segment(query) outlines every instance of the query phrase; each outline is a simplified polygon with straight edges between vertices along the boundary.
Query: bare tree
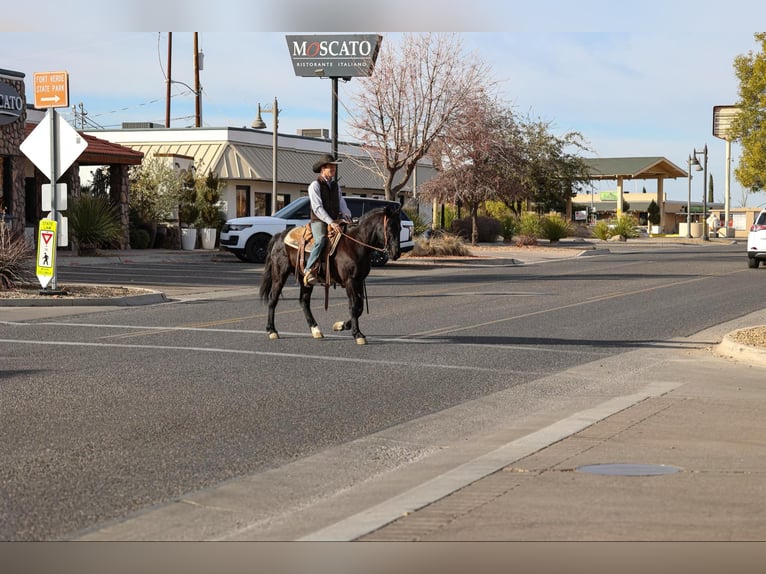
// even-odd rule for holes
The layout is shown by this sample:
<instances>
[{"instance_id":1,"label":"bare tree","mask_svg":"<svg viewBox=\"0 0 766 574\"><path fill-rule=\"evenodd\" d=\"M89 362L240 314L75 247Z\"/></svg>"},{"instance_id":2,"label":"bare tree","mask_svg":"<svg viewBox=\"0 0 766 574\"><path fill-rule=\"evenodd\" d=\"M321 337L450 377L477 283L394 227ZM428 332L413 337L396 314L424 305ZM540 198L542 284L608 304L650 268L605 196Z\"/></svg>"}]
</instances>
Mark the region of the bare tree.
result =
<instances>
[{"instance_id":1,"label":"bare tree","mask_svg":"<svg viewBox=\"0 0 766 574\"><path fill-rule=\"evenodd\" d=\"M488 68L475 55L464 53L461 40L456 34L422 33L403 35L399 47L383 42L373 75L361 79L354 100L356 108L349 123L350 129L374 159L381 163L384 192L387 199L394 199L409 181L417 164L428 152L431 145L455 120L460 110L478 97L488 86Z\"/></svg>"},{"instance_id":2,"label":"bare tree","mask_svg":"<svg viewBox=\"0 0 766 574\"><path fill-rule=\"evenodd\" d=\"M420 189L422 196L430 200L467 205L472 223L471 243L476 244L478 237L477 217L479 208L483 202L493 199L503 199L521 192L516 150L509 145L513 140L508 136L517 129L512 113L486 97L471 100L459 113L458 121L454 122L434 143L429 154L438 172L438 176L427 182Z\"/></svg>"}]
</instances>

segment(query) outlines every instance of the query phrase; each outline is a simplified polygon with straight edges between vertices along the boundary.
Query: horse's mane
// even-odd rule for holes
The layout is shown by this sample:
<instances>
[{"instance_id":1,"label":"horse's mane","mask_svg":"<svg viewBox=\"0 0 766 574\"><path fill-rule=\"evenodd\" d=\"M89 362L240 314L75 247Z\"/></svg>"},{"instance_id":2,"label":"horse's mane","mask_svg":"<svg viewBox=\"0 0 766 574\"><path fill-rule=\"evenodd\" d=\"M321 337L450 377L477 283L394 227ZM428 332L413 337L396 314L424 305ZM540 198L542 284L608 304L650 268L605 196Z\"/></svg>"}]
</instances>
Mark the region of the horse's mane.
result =
<instances>
[{"instance_id":1,"label":"horse's mane","mask_svg":"<svg viewBox=\"0 0 766 574\"><path fill-rule=\"evenodd\" d=\"M349 235L361 239L364 237L368 238L375 233L375 220L380 219L385 215L387 208L385 207L378 207L364 213L359 219L357 223L349 228Z\"/></svg>"}]
</instances>

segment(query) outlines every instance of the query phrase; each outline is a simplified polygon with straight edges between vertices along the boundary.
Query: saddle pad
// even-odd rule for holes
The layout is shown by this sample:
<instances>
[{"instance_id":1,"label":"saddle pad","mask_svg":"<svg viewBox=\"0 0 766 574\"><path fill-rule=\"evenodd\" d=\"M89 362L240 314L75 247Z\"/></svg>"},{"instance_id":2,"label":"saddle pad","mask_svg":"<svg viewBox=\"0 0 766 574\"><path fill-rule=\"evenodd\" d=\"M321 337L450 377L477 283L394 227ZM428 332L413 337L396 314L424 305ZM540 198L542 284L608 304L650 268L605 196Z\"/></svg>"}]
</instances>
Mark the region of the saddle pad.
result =
<instances>
[{"instance_id":1,"label":"saddle pad","mask_svg":"<svg viewBox=\"0 0 766 574\"><path fill-rule=\"evenodd\" d=\"M304 250L308 252L313 246L314 242L309 223L299 227L295 227L287 233L284 239L285 244L295 249L299 249L302 242L305 240Z\"/></svg>"},{"instance_id":2,"label":"saddle pad","mask_svg":"<svg viewBox=\"0 0 766 574\"><path fill-rule=\"evenodd\" d=\"M305 241L304 246L304 251L310 252L314 244L313 236L309 223L304 226L296 227L290 230L286 235L284 239L285 244L295 249L299 249L302 242ZM342 235L341 233L334 233L330 231L327 236L330 242L330 247L329 252L331 256L334 252Z\"/></svg>"}]
</instances>

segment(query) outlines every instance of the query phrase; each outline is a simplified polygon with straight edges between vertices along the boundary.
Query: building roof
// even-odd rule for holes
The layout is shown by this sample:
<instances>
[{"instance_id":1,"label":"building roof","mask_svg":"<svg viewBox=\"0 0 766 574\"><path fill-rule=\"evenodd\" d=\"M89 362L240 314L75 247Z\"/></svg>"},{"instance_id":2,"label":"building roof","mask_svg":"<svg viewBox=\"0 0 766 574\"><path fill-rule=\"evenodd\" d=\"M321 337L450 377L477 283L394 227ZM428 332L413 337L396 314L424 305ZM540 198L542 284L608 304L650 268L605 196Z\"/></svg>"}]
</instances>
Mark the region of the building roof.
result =
<instances>
[{"instance_id":1,"label":"building roof","mask_svg":"<svg viewBox=\"0 0 766 574\"><path fill-rule=\"evenodd\" d=\"M123 146L127 146L147 156L161 154L193 157L198 168L204 171L212 170L225 180L272 181L272 143L262 143L245 139L262 135L234 129L219 130L174 132L169 130L126 130L119 134ZM314 176L312 168L315 162L327 153L327 142L315 139L280 134L277 173L280 182L306 185ZM360 147L347 144L341 148L339 155L342 162L338 167L338 176L342 187L355 189L380 190L384 180L379 167ZM418 182L425 182L436 174L432 166L418 165ZM414 183L411 179L403 190L411 191ZM113 137L113 132L106 137Z\"/></svg>"},{"instance_id":2,"label":"building roof","mask_svg":"<svg viewBox=\"0 0 766 574\"><path fill-rule=\"evenodd\" d=\"M659 179L687 177L688 173L665 158L657 156L658 157L632 157L610 158L588 158L584 160L590 171L591 179L596 180L641 179Z\"/></svg>"},{"instance_id":3,"label":"building roof","mask_svg":"<svg viewBox=\"0 0 766 574\"><path fill-rule=\"evenodd\" d=\"M88 145L82 154L77 158L76 163L79 165L137 165L141 163L143 158L143 153L119 144L113 143L79 131L77 132L84 138ZM28 137L31 132L39 124L27 122L25 126L25 137Z\"/></svg>"}]
</instances>

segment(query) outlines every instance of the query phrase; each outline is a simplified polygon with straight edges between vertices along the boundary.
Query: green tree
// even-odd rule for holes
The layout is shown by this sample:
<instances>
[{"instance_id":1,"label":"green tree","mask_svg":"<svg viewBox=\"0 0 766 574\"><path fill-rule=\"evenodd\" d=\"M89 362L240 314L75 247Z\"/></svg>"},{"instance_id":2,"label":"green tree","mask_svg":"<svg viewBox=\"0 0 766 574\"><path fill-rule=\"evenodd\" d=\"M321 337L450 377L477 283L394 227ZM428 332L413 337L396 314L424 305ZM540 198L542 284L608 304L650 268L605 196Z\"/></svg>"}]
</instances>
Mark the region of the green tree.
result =
<instances>
[{"instance_id":1,"label":"green tree","mask_svg":"<svg viewBox=\"0 0 766 574\"><path fill-rule=\"evenodd\" d=\"M741 143L741 154L739 163L735 170L735 176L745 189L755 192L763 191L766 180L766 106L764 102L766 91L766 31L754 34L755 41L760 44L760 51L737 56L734 61L734 69L739 82L739 99L736 104L740 111L733 122L731 130L733 137Z\"/></svg>"},{"instance_id":2,"label":"green tree","mask_svg":"<svg viewBox=\"0 0 766 574\"><path fill-rule=\"evenodd\" d=\"M649 222L653 225L657 225L660 223L661 219L660 207L653 198L649 204L647 208L648 218Z\"/></svg>"},{"instance_id":3,"label":"green tree","mask_svg":"<svg viewBox=\"0 0 766 574\"><path fill-rule=\"evenodd\" d=\"M164 160L153 156L145 159L141 164L132 167L129 174L130 180L130 195L129 202L131 210L142 220L155 225L170 218L174 210L178 207L183 178L184 174L173 168Z\"/></svg>"},{"instance_id":4,"label":"green tree","mask_svg":"<svg viewBox=\"0 0 766 574\"><path fill-rule=\"evenodd\" d=\"M210 169L204 177L198 178L195 185L197 192L197 202L199 210L199 221L203 227L213 228L217 228L221 219L221 211L220 206L221 192L226 183L222 179Z\"/></svg>"}]
</instances>

